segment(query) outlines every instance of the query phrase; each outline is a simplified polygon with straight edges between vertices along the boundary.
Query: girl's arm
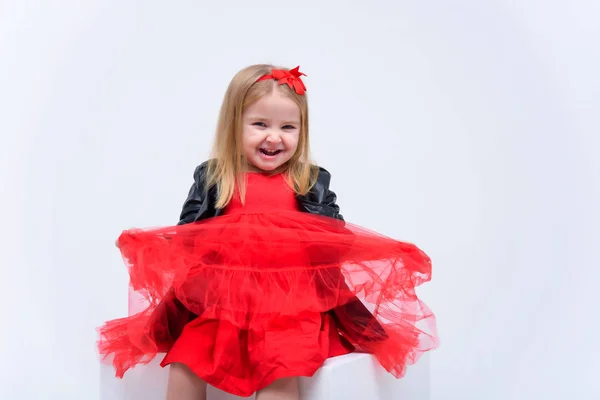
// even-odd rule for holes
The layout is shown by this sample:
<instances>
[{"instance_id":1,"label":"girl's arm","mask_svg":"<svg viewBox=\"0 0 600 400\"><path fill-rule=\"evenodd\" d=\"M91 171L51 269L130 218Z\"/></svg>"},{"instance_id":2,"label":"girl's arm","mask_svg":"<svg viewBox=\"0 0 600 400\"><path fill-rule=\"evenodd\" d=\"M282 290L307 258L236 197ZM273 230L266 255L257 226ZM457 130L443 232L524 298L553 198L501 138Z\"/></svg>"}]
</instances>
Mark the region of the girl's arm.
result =
<instances>
[{"instance_id":1,"label":"girl's arm","mask_svg":"<svg viewBox=\"0 0 600 400\"><path fill-rule=\"evenodd\" d=\"M206 205L207 195L205 185L206 161L196 168L193 175L194 177L194 182L189 190L188 195L182 207L178 224L181 225L194 222L199 213L204 209L206 209Z\"/></svg>"},{"instance_id":2,"label":"girl's arm","mask_svg":"<svg viewBox=\"0 0 600 400\"><path fill-rule=\"evenodd\" d=\"M321 167L319 168L317 179L314 185L306 195L301 197L302 203L306 211L344 221L342 214L340 212L340 208L337 202L337 195L330 188L331 175L328 171Z\"/></svg>"},{"instance_id":3,"label":"girl's arm","mask_svg":"<svg viewBox=\"0 0 600 400\"><path fill-rule=\"evenodd\" d=\"M337 197L336 193L329 188L331 177L329 172L321 168L324 176L326 176L326 184L324 187L325 194L324 197L323 205L331 210L332 216L334 218L344 221L343 215L340 212L340 208L337 202Z\"/></svg>"}]
</instances>

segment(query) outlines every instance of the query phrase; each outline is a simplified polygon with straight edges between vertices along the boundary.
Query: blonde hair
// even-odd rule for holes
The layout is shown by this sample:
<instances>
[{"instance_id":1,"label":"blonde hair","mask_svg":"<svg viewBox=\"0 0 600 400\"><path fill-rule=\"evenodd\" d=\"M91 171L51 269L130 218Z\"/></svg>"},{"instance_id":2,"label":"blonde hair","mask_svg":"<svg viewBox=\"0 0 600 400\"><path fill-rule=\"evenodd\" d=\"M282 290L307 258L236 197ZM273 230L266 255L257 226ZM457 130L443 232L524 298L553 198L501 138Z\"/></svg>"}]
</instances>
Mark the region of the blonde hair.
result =
<instances>
[{"instance_id":1,"label":"blonde hair","mask_svg":"<svg viewBox=\"0 0 600 400\"><path fill-rule=\"evenodd\" d=\"M215 138L212 151L212 157L208 164L206 184L210 187L215 185L219 188L215 208L224 208L231 200L237 187L242 202L244 202L246 189L246 181L242 177L243 173L247 168L247 162L243 156L242 141L242 115L246 108L258 100L263 96L278 90L295 102L300 109L301 121L298 146L296 151L289 161L270 173L275 174L284 172L291 188L298 194L302 195L308 192L316 179L318 168L311 163L309 155L308 110L306 94L298 95L286 85L279 85L273 80L256 81L265 74L270 74L274 68L285 69L266 64L259 64L246 67L241 70L234 76L225 93L219 116Z\"/></svg>"}]
</instances>

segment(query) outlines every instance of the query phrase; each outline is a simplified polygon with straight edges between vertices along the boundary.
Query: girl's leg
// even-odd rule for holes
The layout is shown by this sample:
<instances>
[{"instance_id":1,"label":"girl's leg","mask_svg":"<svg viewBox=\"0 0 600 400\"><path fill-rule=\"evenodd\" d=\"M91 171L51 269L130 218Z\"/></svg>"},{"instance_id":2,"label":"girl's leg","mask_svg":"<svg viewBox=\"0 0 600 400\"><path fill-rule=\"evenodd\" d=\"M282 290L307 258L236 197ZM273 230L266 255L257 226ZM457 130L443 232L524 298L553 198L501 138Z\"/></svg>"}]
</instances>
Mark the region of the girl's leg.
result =
<instances>
[{"instance_id":1,"label":"girl's leg","mask_svg":"<svg viewBox=\"0 0 600 400\"><path fill-rule=\"evenodd\" d=\"M206 400L206 383L196 375L186 366L180 363L170 364L170 369L168 381L166 400Z\"/></svg>"},{"instance_id":2,"label":"girl's leg","mask_svg":"<svg viewBox=\"0 0 600 400\"><path fill-rule=\"evenodd\" d=\"M298 400L300 399L299 395L298 378L294 377L290 378L285 378L277 380L267 387L257 393L256 400Z\"/></svg>"}]
</instances>

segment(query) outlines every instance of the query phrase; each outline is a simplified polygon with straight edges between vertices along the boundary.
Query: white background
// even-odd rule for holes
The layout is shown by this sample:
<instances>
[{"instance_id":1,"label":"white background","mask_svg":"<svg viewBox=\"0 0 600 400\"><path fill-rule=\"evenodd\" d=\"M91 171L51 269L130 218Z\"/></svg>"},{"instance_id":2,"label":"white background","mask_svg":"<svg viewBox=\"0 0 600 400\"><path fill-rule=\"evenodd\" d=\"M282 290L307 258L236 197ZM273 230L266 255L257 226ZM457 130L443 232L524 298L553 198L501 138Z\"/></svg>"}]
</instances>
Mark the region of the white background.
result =
<instances>
[{"instance_id":1,"label":"white background","mask_svg":"<svg viewBox=\"0 0 600 400\"><path fill-rule=\"evenodd\" d=\"M437 316L442 346L432 354L432 399L600 399L599 295L600 111L600 4L597 0L547 1L498 0L414 1L222 1L24 1L0 1L0 157L2 242L0 288L0 399L98 399L99 369L95 351L96 325L127 313L127 275L113 241L124 228L175 224L195 166L207 157L223 93L234 72L249 64L269 61L305 71L311 110L311 133L315 159L334 174L332 183L346 219L422 247L434 260L434 279L419 292Z\"/></svg>"}]
</instances>

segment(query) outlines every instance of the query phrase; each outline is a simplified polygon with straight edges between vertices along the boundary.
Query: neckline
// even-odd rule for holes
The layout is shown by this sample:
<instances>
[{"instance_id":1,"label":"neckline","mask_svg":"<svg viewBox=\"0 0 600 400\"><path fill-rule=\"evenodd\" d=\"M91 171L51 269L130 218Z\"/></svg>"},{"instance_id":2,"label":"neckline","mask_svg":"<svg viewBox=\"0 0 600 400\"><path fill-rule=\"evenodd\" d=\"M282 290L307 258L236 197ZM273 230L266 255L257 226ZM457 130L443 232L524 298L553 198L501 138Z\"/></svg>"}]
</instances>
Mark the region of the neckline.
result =
<instances>
[{"instance_id":1,"label":"neckline","mask_svg":"<svg viewBox=\"0 0 600 400\"><path fill-rule=\"evenodd\" d=\"M275 174L269 174L264 172L252 171L247 171L243 173L247 175L252 175L256 176L256 175L260 176L269 177L273 177L282 176L284 172L280 172Z\"/></svg>"}]
</instances>

